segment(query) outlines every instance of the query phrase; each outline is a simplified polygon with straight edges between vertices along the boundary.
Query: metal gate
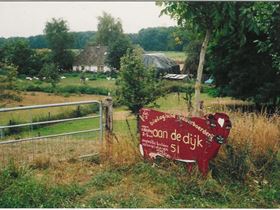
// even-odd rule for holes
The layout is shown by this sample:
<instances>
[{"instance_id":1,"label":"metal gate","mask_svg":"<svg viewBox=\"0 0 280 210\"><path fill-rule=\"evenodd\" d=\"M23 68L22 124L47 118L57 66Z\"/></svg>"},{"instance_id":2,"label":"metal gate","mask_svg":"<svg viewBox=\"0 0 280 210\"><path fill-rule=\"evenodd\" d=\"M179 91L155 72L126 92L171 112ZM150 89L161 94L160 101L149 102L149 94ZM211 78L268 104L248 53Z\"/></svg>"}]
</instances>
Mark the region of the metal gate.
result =
<instances>
[{"instance_id":1,"label":"metal gate","mask_svg":"<svg viewBox=\"0 0 280 210\"><path fill-rule=\"evenodd\" d=\"M66 159L76 155L80 156L97 150L98 146L102 144L102 124L103 126L102 119L103 116L102 111L102 102L95 100L90 101L70 102L64 103L41 105L7 108L0 109L0 121L2 117L0 128L0 165L4 165L12 159L20 162L35 161L37 157ZM11 129L29 128L29 135L34 134L34 130L41 128L48 132L51 128L47 126L62 124L70 122L74 122L77 126L77 121L88 120L87 127L89 127L92 119L95 119L94 123L98 126L88 129L84 129L77 131L63 132L54 134L40 135L40 131L36 136L26 137L17 137L14 139L8 139L15 136L11 134L7 135L7 131L14 131ZM35 120L31 111L38 110L41 112L41 110L60 107L77 107L72 110L71 114L80 112L79 116L71 116L60 119L49 117L43 120ZM24 121L23 123L18 123L12 122L3 124L4 113L15 113L20 114L21 111L29 111L29 122ZM93 132L98 133L97 140L92 141L83 137L72 137L78 134L81 136ZM92 110L90 106L84 115L81 114L81 106L84 105L97 105L99 110ZM64 124L66 128L68 124ZM72 146L68 148L69 144ZM99 144L92 144L97 143Z\"/></svg>"}]
</instances>

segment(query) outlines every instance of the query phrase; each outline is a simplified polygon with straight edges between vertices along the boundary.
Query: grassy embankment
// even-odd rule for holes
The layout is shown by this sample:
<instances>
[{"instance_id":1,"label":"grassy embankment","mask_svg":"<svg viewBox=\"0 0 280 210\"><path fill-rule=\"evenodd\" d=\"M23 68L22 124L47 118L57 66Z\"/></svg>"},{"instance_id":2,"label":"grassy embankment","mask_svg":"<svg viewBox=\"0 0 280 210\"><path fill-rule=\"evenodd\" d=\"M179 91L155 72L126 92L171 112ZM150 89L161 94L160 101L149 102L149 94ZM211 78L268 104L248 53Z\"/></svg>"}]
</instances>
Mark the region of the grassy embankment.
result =
<instances>
[{"instance_id":1,"label":"grassy embankment","mask_svg":"<svg viewBox=\"0 0 280 210\"><path fill-rule=\"evenodd\" d=\"M115 115L114 127L117 137L113 143L111 151L103 147L99 156L95 156L84 160L73 158L67 161L61 161L43 153L35 158L26 166L20 166L11 164L1 172L0 181L0 207L7 207L214 207L218 208L234 207L239 208L243 207L252 208L279 208L280 202L279 192L280 188L280 158L278 154L280 133L280 119L279 114L269 118L264 115L235 113L228 111L233 123L233 127L227 145L223 145L217 157L212 163L210 172L206 178L201 177L197 170L190 174L185 169L184 164L165 160L158 160L155 165L142 160L138 151L136 138L132 137L126 123L124 114L128 114L124 108L118 108ZM173 93L164 98L159 99L160 110L176 113L186 113L185 103L181 93L179 101L177 94ZM48 145L48 149L60 147L60 153L74 157L77 157L85 152L92 152L97 148L89 141L85 144L71 144L71 139L66 140L73 146L64 148L58 140L53 146ZM226 104L237 102L227 98L217 99L204 95L206 106L210 109L217 109L217 104L220 109L224 109ZM90 123L80 124L74 123L63 126L72 129L87 126ZM135 119L130 117L129 119L132 135L135 136ZM49 127L46 131L40 131L47 132L64 129L58 124ZM40 148L39 142L36 149Z\"/></svg>"},{"instance_id":2,"label":"grassy embankment","mask_svg":"<svg viewBox=\"0 0 280 210\"><path fill-rule=\"evenodd\" d=\"M102 149L100 155L83 161L75 159L65 162L50 160L50 157L41 157L25 168L15 167L12 164L1 173L0 206L5 207L163 207L205 207L260 208L279 208L280 173L279 169L280 165L279 153L277 157L280 121L279 116L268 118L263 115L234 113L230 113L233 124L233 128L229 138L228 144L223 146L218 156L211 164L211 171L206 178L202 178L196 170L192 173L187 172L183 164L165 160L158 160L155 165L142 160L138 153L137 142L125 133L112 146L111 156L108 156L108 150Z\"/></svg>"}]
</instances>

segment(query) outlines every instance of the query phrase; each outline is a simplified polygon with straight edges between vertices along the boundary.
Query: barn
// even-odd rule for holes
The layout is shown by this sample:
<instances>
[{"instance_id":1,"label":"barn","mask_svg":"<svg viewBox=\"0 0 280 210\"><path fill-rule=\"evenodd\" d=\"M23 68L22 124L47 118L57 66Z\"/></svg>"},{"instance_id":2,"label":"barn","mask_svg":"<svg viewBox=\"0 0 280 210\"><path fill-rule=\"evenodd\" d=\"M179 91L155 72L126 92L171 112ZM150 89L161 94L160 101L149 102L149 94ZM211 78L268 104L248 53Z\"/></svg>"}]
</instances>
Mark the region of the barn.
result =
<instances>
[{"instance_id":1,"label":"barn","mask_svg":"<svg viewBox=\"0 0 280 210\"><path fill-rule=\"evenodd\" d=\"M73 71L81 71L100 72L106 72L110 71L110 69L105 63L107 52L107 47L98 45L99 46L92 45L88 45L76 58L74 61L73 67Z\"/></svg>"},{"instance_id":2,"label":"barn","mask_svg":"<svg viewBox=\"0 0 280 210\"><path fill-rule=\"evenodd\" d=\"M145 53L143 56L143 61L145 66L153 66L156 68L157 74L157 75L164 74L172 73L173 74L180 74L180 66L173 60L165 56L164 54L160 53Z\"/></svg>"}]
</instances>

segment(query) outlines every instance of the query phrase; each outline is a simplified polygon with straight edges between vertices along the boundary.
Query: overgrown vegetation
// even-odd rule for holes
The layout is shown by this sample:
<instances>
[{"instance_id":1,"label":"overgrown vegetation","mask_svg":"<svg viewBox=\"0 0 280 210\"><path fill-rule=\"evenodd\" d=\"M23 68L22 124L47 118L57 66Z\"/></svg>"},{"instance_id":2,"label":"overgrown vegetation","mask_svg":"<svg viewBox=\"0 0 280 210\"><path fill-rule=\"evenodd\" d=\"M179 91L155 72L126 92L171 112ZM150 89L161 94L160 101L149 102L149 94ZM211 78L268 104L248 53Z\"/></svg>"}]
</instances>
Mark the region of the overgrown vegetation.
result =
<instances>
[{"instance_id":1,"label":"overgrown vegetation","mask_svg":"<svg viewBox=\"0 0 280 210\"><path fill-rule=\"evenodd\" d=\"M190 174L186 169L184 163L162 159L158 159L153 163L144 161L139 154L136 143L122 129L122 137L119 142L114 141L110 152L106 145L100 154L99 158L89 159L82 164L76 161L69 162L67 167L63 167L61 163L57 162L35 169L21 168L11 163L0 172L0 207L59 207L124 208L156 207L165 208L259 208L278 208L280 204L279 190L280 170L279 143L279 134L280 121L279 115L268 117L262 114L229 113L234 123L230 137L210 166L211 171L206 178L202 177L197 168ZM62 185L50 184L50 180L56 177L58 184L62 178L72 176L76 178ZM81 182L80 176L88 177ZM41 178L35 174L45 174ZM74 170L67 170L73 166Z\"/></svg>"}]
</instances>

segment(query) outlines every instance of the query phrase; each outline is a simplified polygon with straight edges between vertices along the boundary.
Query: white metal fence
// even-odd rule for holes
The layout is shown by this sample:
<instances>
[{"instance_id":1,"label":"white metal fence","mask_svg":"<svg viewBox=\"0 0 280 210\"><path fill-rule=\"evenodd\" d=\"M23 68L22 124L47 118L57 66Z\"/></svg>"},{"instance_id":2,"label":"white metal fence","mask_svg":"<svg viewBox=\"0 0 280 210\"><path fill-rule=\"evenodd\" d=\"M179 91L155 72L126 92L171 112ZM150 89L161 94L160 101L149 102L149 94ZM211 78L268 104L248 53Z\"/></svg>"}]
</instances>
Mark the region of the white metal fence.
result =
<instances>
[{"instance_id":1,"label":"white metal fence","mask_svg":"<svg viewBox=\"0 0 280 210\"><path fill-rule=\"evenodd\" d=\"M102 120L103 116L102 111L102 104L100 101L93 100L89 101L71 102L65 103L29 106L9 108L4 108L0 109L0 165L5 165L11 160L15 160L18 162L30 162L43 158L47 159L54 158L59 160L81 156L96 152L101 144L103 135ZM50 108L57 108L59 107L74 107L76 108L71 110L72 115L50 117ZM78 130L71 130L82 121L86 121L84 127ZM21 121L16 122L11 120L14 116L10 115L13 113L22 117ZM52 133L53 126L59 126L64 125L61 128L57 127L56 130L62 130L60 133ZM81 114L81 106L88 106L85 113ZM48 117L40 118L39 119L38 114L48 113ZM37 115L32 112L37 109ZM29 113L22 114L23 110L24 111ZM37 132L38 130L43 131L43 133ZM44 112L40 110L49 110ZM76 114L73 116L74 111ZM96 105L93 107L90 105Z\"/></svg>"}]
</instances>

